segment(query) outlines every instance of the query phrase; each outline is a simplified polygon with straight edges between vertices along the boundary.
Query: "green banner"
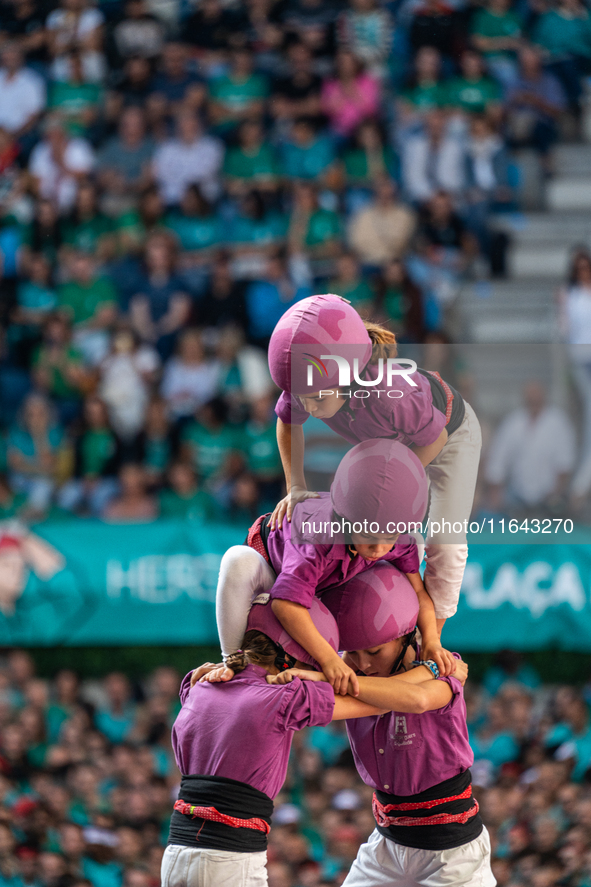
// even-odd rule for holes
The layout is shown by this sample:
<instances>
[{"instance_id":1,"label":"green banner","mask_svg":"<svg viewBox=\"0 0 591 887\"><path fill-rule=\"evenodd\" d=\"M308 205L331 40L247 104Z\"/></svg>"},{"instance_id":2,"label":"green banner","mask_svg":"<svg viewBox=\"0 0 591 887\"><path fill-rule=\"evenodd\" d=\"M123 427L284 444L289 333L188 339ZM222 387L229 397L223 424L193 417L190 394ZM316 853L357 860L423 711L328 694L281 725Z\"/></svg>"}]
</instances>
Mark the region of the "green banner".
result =
<instances>
[{"instance_id":1,"label":"green banner","mask_svg":"<svg viewBox=\"0 0 591 887\"><path fill-rule=\"evenodd\" d=\"M220 559L227 547L244 542L245 527L165 520L141 525L113 525L79 520L41 524L28 533L10 523L0 529L0 646L168 644L216 644L215 590ZM552 647L591 652L591 530L577 528L571 537L552 545L524 543L516 538L509 544L487 544L481 535L471 545L458 612L445 626L446 646L464 651L487 651L508 647L526 650Z\"/></svg>"}]
</instances>

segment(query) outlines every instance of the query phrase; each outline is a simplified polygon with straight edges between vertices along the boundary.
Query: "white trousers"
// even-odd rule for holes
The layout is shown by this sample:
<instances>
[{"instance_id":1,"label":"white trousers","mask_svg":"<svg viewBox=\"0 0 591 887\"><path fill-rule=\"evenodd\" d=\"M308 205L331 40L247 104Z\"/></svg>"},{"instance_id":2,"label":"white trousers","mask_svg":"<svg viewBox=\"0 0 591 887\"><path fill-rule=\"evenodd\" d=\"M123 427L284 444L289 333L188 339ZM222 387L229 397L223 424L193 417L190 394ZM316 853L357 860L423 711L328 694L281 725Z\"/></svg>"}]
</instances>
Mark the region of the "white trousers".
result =
<instances>
[{"instance_id":1,"label":"white trousers","mask_svg":"<svg viewBox=\"0 0 591 887\"><path fill-rule=\"evenodd\" d=\"M267 856L266 851L244 853L207 849L201 849L177 845L167 845L163 856L161 870L161 887L268 887L266 864Z\"/></svg>"},{"instance_id":2,"label":"white trousers","mask_svg":"<svg viewBox=\"0 0 591 887\"><path fill-rule=\"evenodd\" d=\"M490 861L491 848L488 832L485 827L477 839L459 847L441 851L435 851L404 847L382 836L376 829L370 836L367 843L362 845L348 875L343 883L343 887L494 887L496 880L492 873Z\"/></svg>"},{"instance_id":3,"label":"white trousers","mask_svg":"<svg viewBox=\"0 0 591 887\"><path fill-rule=\"evenodd\" d=\"M470 516L475 492L482 441L479 421L472 407L466 402L464 418L461 425L452 435L436 458L426 468L430 489L430 501L426 547L425 585L434 603L436 617L442 619L450 618L456 612L468 551L464 527ZM453 532L454 523L462 525L462 532Z\"/></svg>"},{"instance_id":4,"label":"white trousers","mask_svg":"<svg viewBox=\"0 0 591 887\"><path fill-rule=\"evenodd\" d=\"M268 562L256 550L244 545L237 545L228 549L222 557L216 593L216 618L221 647L223 656L227 656L240 648L246 629L248 616L253 598L261 592L269 592L276 579L276 574Z\"/></svg>"}]
</instances>

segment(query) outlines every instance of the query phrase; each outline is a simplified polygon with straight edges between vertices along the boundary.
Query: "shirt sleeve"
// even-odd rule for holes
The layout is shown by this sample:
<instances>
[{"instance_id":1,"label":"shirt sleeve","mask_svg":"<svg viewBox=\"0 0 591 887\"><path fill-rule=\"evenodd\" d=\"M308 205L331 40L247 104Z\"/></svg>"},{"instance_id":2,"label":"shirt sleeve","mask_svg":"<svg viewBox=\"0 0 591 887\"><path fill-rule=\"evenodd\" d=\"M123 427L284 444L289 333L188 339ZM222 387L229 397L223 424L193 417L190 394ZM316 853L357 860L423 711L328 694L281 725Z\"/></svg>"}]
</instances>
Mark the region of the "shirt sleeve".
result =
<instances>
[{"instance_id":1,"label":"shirt sleeve","mask_svg":"<svg viewBox=\"0 0 591 887\"><path fill-rule=\"evenodd\" d=\"M394 550L391 554L391 561L395 567L405 574L410 573L417 573L419 570L418 546L414 540L409 542L397 543Z\"/></svg>"},{"instance_id":2,"label":"shirt sleeve","mask_svg":"<svg viewBox=\"0 0 591 887\"><path fill-rule=\"evenodd\" d=\"M190 684L192 675L192 670L183 678L179 692L179 696L181 701L181 705L184 705L186 701L191 688Z\"/></svg>"},{"instance_id":3,"label":"shirt sleeve","mask_svg":"<svg viewBox=\"0 0 591 887\"><path fill-rule=\"evenodd\" d=\"M394 430L400 432L406 439L407 444L411 443L417 446L428 446L436 441L445 427L447 421L445 414L434 405L429 387L428 391L424 390L417 390L398 402L400 406L392 414ZM428 386L429 381L425 380Z\"/></svg>"},{"instance_id":4,"label":"shirt sleeve","mask_svg":"<svg viewBox=\"0 0 591 887\"><path fill-rule=\"evenodd\" d=\"M299 425L303 425L307 419L309 414L302 407L297 398L283 391L277 402L275 409L276 414L284 424Z\"/></svg>"},{"instance_id":5,"label":"shirt sleeve","mask_svg":"<svg viewBox=\"0 0 591 887\"><path fill-rule=\"evenodd\" d=\"M452 692L452 698L448 704L442 708L435 711L434 714L440 715L448 712L456 705L463 700L463 686L459 680L452 675L438 678L438 680L446 683L449 685ZM461 661L461 656L457 653L453 653L454 658Z\"/></svg>"},{"instance_id":6,"label":"shirt sleeve","mask_svg":"<svg viewBox=\"0 0 591 887\"><path fill-rule=\"evenodd\" d=\"M331 722L333 715L335 703L334 692L330 684L322 682L303 681L298 678L289 684L284 686L284 697L280 712L285 730L300 730L309 726L325 726Z\"/></svg>"},{"instance_id":7,"label":"shirt sleeve","mask_svg":"<svg viewBox=\"0 0 591 887\"><path fill-rule=\"evenodd\" d=\"M286 539L281 570L270 592L271 598L288 600L301 605L309 609L314 598L321 567L318 546L308 545L295 545Z\"/></svg>"}]
</instances>

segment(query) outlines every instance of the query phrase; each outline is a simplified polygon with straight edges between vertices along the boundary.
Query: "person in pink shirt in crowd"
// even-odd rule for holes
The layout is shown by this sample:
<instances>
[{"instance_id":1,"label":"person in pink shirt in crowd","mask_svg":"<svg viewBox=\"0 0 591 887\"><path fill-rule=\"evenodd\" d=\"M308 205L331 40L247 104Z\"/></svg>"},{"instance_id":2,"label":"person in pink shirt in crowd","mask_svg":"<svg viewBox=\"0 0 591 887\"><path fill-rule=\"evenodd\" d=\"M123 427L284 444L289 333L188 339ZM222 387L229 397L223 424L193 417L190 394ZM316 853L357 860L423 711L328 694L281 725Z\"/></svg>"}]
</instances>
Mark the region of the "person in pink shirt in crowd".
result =
<instances>
[{"instance_id":1,"label":"person in pink shirt in crowd","mask_svg":"<svg viewBox=\"0 0 591 887\"><path fill-rule=\"evenodd\" d=\"M230 661L237 676L229 682L220 684L217 670L211 671L198 681L191 671L182 682L180 693L182 708L172 728L172 741L177 764L182 775L180 791L172 814L168 844L162 862L162 887L263 887L267 884L266 850L274 799L281 789L286 777L291 744L296 731L312 725L327 725L331 720L350 719L379 714L381 710L358 699L336 696L327 682L305 682L295 679L284 685L272 686L273 679L288 667L316 665L309 655L283 630L268 604L254 603L241 649ZM441 704L441 691L426 668L420 674L393 681L391 698L396 707L406 712L426 711ZM335 619L317 598L310 610L316 629L335 652L340 647ZM363 677L359 693L363 697Z\"/></svg>"},{"instance_id":2,"label":"person in pink shirt in crowd","mask_svg":"<svg viewBox=\"0 0 591 887\"><path fill-rule=\"evenodd\" d=\"M353 53L342 49L337 55L335 61L336 77L324 82L321 93L321 108L329 119L331 128L338 136L349 137L363 120L376 117L379 113L380 101L380 83L374 76L364 71L363 64Z\"/></svg>"},{"instance_id":3,"label":"person in pink shirt in crowd","mask_svg":"<svg viewBox=\"0 0 591 887\"><path fill-rule=\"evenodd\" d=\"M359 574L322 598L337 620L341 647L349 651L344 657L362 677L363 699L384 712L347 723L347 731L359 776L374 790L373 805L376 829L361 847L342 887L494 887L496 882L491 870L489 835L480 818L478 802L473 796L470 768L475 758L469 744L463 686L468 671L459 658L456 674L443 677L416 643L417 598L408 580L390 564L382 561L372 571ZM392 696L399 674L419 680L427 668L433 672L438 695L437 710L406 713L398 710ZM276 680L288 682L294 675L304 679L322 680L320 675L295 669L282 673Z\"/></svg>"},{"instance_id":4,"label":"person in pink shirt in crowd","mask_svg":"<svg viewBox=\"0 0 591 887\"><path fill-rule=\"evenodd\" d=\"M478 420L471 406L437 373L418 369L413 361L396 360L396 336L379 325L364 322L352 306L338 295L326 294L303 299L285 313L276 326L269 344L269 368L274 381L283 392L276 405L278 442L286 477L288 494L275 508L270 523L271 529L282 526L285 515L289 523L295 505L319 494L308 490L304 472L304 435L302 426L310 415L320 419L352 444L377 438L393 439L411 449L426 469L430 487L430 498L426 552L425 586L435 606L438 630L456 611L467 555L466 527L472 507L481 447L481 434ZM347 384L342 383L342 363L348 374ZM389 380L388 370L396 372Z\"/></svg>"},{"instance_id":5,"label":"person in pink shirt in crowd","mask_svg":"<svg viewBox=\"0 0 591 887\"><path fill-rule=\"evenodd\" d=\"M222 558L216 596L216 617L224 659L239 648L253 598L260 592L271 592L273 612L291 636L316 660L335 691L346 694L349 684L355 694L359 686L354 671L325 643L313 625L309 611L316 595L322 597L326 590L363 571L370 570L382 559L391 562L409 578L421 608L420 627L429 657L435 659L444 675L454 670L455 664L452 655L441 647L432 601L424 588L419 572L419 553L412 529L421 522L427 507L427 479L419 458L400 442L385 439L363 442L349 451L339 465L330 492L296 505L293 521L271 530L267 515L260 517L250 529L246 545L231 547Z\"/></svg>"}]
</instances>

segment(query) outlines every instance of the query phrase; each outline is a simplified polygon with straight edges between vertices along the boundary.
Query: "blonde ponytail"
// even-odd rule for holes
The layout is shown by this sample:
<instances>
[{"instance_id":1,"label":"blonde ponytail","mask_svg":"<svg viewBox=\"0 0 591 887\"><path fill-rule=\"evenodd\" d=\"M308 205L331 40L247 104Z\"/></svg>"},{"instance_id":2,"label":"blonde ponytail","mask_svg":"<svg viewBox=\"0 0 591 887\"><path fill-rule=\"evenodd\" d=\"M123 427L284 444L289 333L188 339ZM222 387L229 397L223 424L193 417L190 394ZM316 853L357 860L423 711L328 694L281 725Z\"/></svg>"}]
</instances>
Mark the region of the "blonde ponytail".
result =
<instances>
[{"instance_id":1,"label":"blonde ponytail","mask_svg":"<svg viewBox=\"0 0 591 887\"><path fill-rule=\"evenodd\" d=\"M370 363L376 363L381 358L395 357L397 354L397 344L395 334L381 325L368 321L363 322L372 343L372 357Z\"/></svg>"}]
</instances>

